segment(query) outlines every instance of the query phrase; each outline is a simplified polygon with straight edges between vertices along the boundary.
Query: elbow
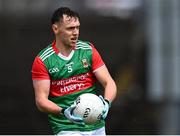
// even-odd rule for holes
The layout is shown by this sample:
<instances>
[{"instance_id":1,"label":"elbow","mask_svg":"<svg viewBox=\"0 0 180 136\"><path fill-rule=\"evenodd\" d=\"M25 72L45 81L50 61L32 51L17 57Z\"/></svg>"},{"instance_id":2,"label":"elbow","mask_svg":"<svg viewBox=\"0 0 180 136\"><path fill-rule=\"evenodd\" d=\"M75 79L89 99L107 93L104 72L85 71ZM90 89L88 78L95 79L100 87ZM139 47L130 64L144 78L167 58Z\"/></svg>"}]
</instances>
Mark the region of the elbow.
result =
<instances>
[{"instance_id":1,"label":"elbow","mask_svg":"<svg viewBox=\"0 0 180 136\"><path fill-rule=\"evenodd\" d=\"M117 90L117 87L115 81L113 79L111 80L105 85L109 84L108 85L112 87L110 88L112 88L114 93L116 94Z\"/></svg>"}]
</instances>

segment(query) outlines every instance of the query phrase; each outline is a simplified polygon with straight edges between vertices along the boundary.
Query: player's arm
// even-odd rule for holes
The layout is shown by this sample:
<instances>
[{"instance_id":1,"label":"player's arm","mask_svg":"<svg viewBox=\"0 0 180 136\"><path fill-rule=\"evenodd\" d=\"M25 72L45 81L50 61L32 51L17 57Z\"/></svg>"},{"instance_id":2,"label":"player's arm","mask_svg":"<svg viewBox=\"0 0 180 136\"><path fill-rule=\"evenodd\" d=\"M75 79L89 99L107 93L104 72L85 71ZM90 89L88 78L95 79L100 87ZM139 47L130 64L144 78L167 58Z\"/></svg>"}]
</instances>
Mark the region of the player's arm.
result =
<instances>
[{"instance_id":1,"label":"player's arm","mask_svg":"<svg viewBox=\"0 0 180 136\"><path fill-rule=\"evenodd\" d=\"M105 65L99 68L94 73L97 79L102 85L103 86L105 91L104 94L104 98L101 96L99 96L102 101L104 105L104 109L102 113L101 118L104 119L107 117L109 109L111 106L111 104L114 99L116 95L117 89L116 90L116 85L109 72L108 71L107 67Z\"/></svg>"},{"instance_id":2,"label":"player's arm","mask_svg":"<svg viewBox=\"0 0 180 136\"><path fill-rule=\"evenodd\" d=\"M103 110L101 118L104 119L106 118L110 107L111 107L111 103L114 99L116 97L117 89L116 85L110 74L101 57L97 50L92 46L93 51L92 58L92 67L94 74L95 75L97 80L101 83L104 88L104 98L101 96L99 96L102 101L104 104L104 110Z\"/></svg>"},{"instance_id":3,"label":"player's arm","mask_svg":"<svg viewBox=\"0 0 180 136\"><path fill-rule=\"evenodd\" d=\"M43 112L54 114L60 114L62 108L57 105L48 99L49 94L50 90L50 78L47 70L42 60L38 57L36 57L33 64L32 69L32 75L33 85L35 93L35 101L38 109Z\"/></svg>"},{"instance_id":4,"label":"player's arm","mask_svg":"<svg viewBox=\"0 0 180 136\"><path fill-rule=\"evenodd\" d=\"M104 94L104 98L108 100L110 102L112 102L114 99L116 95L117 89L116 90L116 85L109 72L102 59L100 55L93 45L91 45L92 47L92 68L93 72L97 79L102 85L103 86L105 91Z\"/></svg>"},{"instance_id":5,"label":"player's arm","mask_svg":"<svg viewBox=\"0 0 180 136\"><path fill-rule=\"evenodd\" d=\"M66 118L70 120L72 122L77 124L84 125L83 119L81 117L77 117L72 114L73 109L74 111L75 105L71 105L71 106L65 109L64 109L60 107L56 104L48 99L48 98L50 91L50 78L47 70L44 64L40 58L36 57L35 61L34 61L32 69L32 73L33 85L35 93L35 98L36 104L38 108L40 111L48 113L53 114L59 115L60 113L64 114Z\"/></svg>"},{"instance_id":6,"label":"player's arm","mask_svg":"<svg viewBox=\"0 0 180 136\"><path fill-rule=\"evenodd\" d=\"M35 92L35 96L36 104L39 110L43 112L59 115L61 111L63 115L64 114L66 118L70 120L72 122L77 124L84 125L83 119L81 117L77 117L72 114L73 109L74 111L75 105L73 105L67 108L68 109L63 109L48 99L49 92L50 88L50 80L33 80L33 84Z\"/></svg>"},{"instance_id":7,"label":"player's arm","mask_svg":"<svg viewBox=\"0 0 180 136\"><path fill-rule=\"evenodd\" d=\"M33 85L35 93L35 101L38 109L43 112L59 115L62 108L57 105L48 99L50 87L50 80L33 80Z\"/></svg>"},{"instance_id":8,"label":"player's arm","mask_svg":"<svg viewBox=\"0 0 180 136\"><path fill-rule=\"evenodd\" d=\"M116 85L109 72L106 66L104 65L102 66L95 71L94 73L97 79L102 85L103 86L105 91L104 92L104 99L109 100L107 101L112 102L116 96L117 90L117 89Z\"/></svg>"}]
</instances>

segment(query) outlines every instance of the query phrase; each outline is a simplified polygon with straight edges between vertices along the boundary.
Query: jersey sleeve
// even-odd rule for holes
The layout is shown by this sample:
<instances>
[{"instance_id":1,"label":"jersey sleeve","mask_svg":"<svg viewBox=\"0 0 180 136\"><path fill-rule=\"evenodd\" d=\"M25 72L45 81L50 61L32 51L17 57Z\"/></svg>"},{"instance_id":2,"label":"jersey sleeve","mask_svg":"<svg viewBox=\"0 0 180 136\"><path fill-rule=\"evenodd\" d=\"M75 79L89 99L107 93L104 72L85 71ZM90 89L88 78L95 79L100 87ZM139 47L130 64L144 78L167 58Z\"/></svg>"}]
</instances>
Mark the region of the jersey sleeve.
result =
<instances>
[{"instance_id":1,"label":"jersey sleeve","mask_svg":"<svg viewBox=\"0 0 180 136\"><path fill-rule=\"evenodd\" d=\"M47 79L45 80L50 79L50 77L46 68L44 64L40 58L38 57L36 57L33 63L32 68L32 72L31 70L32 74L32 80L42 80Z\"/></svg>"},{"instance_id":2,"label":"jersey sleeve","mask_svg":"<svg viewBox=\"0 0 180 136\"><path fill-rule=\"evenodd\" d=\"M101 57L99 53L93 45L91 45L92 49L92 71L94 72L99 68L104 65L105 65L105 64Z\"/></svg>"}]
</instances>

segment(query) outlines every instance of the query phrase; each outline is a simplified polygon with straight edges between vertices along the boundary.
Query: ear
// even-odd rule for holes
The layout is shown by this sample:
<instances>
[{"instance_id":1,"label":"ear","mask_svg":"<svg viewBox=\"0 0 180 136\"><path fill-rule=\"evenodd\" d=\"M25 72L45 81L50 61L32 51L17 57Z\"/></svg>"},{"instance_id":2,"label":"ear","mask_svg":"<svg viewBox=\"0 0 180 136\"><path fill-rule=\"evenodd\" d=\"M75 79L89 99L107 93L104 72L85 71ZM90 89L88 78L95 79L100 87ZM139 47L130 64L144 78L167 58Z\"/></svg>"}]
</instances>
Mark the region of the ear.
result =
<instances>
[{"instance_id":1,"label":"ear","mask_svg":"<svg viewBox=\"0 0 180 136\"><path fill-rule=\"evenodd\" d=\"M52 27L52 29L56 35L58 32L58 28L57 24L53 24Z\"/></svg>"}]
</instances>

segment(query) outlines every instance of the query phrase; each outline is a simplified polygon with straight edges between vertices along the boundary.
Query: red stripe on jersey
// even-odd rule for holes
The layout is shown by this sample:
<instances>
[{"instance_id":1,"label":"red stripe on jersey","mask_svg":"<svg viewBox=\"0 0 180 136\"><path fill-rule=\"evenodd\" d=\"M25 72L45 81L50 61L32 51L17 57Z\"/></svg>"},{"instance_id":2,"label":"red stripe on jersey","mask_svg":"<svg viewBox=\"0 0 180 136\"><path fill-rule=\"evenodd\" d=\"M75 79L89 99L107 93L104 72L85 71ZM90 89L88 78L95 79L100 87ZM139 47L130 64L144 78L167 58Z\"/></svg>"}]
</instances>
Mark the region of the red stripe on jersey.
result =
<instances>
[{"instance_id":1,"label":"red stripe on jersey","mask_svg":"<svg viewBox=\"0 0 180 136\"><path fill-rule=\"evenodd\" d=\"M87 72L89 73L86 73L78 75L68 78L60 80L55 80L51 81L51 87L50 96L54 97L61 96L68 94L69 94L80 91L86 89L90 87L94 84L95 78L94 80L93 75L91 72Z\"/></svg>"}]
</instances>

